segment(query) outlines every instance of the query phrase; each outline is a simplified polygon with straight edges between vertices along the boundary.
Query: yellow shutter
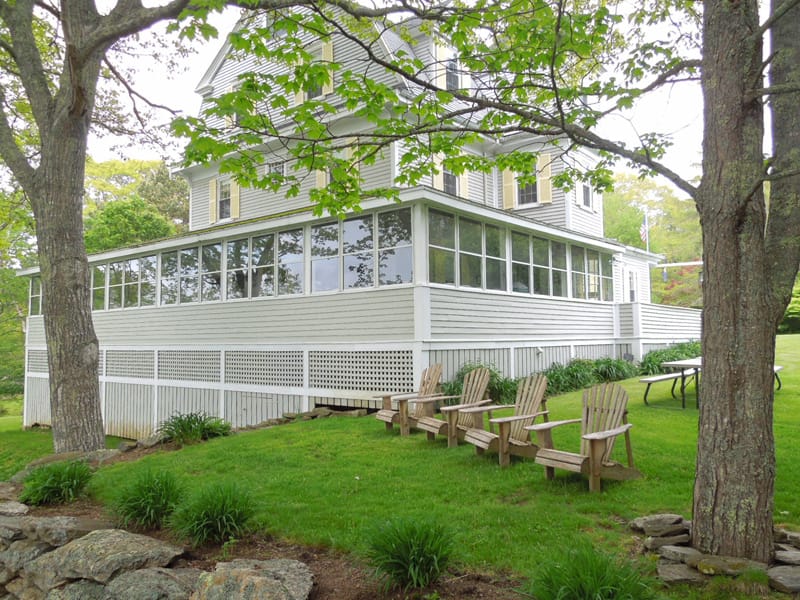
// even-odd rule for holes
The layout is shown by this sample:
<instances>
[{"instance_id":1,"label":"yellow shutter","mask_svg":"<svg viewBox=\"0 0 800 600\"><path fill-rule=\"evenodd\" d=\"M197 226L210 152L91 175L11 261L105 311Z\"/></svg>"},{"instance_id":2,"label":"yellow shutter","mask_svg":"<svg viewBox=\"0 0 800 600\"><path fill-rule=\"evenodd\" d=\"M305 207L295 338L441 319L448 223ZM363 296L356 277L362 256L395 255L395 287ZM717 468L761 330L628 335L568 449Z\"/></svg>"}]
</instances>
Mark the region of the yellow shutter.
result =
<instances>
[{"instance_id":1,"label":"yellow shutter","mask_svg":"<svg viewBox=\"0 0 800 600\"><path fill-rule=\"evenodd\" d=\"M537 165L537 186L538 184L537 194L538 202L542 204L548 203L552 203L551 165L552 159L550 153L542 153L538 156Z\"/></svg>"},{"instance_id":2,"label":"yellow shutter","mask_svg":"<svg viewBox=\"0 0 800 600\"><path fill-rule=\"evenodd\" d=\"M440 152L433 155L433 162L435 171L433 175L433 179L432 183L434 188L438 190L444 190L443 160L443 156Z\"/></svg>"},{"instance_id":3,"label":"yellow shutter","mask_svg":"<svg viewBox=\"0 0 800 600\"><path fill-rule=\"evenodd\" d=\"M209 223L214 223L217 221L217 217L218 183L216 179L212 179L209 183Z\"/></svg>"},{"instance_id":4,"label":"yellow shutter","mask_svg":"<svg viewBox=\"0 0 800 600\"><path fill-rule=\"evenodd\" d=\"M333 41L329 38L327 41L323 42L321 54L323 63L330 65L333 63ZM334 90L333 81L333 70L329 68L329 77L328 82L323 85L322 90L322 95L327 95L332 94Z\"/></svg>"},{"instance_id":5,"label":"yellow shutter","mask_svg":"<svg viewBox=\"0 0 800 600\"><path fill-rule=\"evenodd\" d=\"M230 207L231 219L238 219L240 215L240 186L235 181L231 181L230 185L231 203Z\"/></svg>"},{"instance_id":6,"label":"yellow shutter","mask_svg":"<svg viewBox=\"0 0 800 600\"><path fill-rule=\"evenodd\" d=\"M442 90L446 89L446 64L448 59L450 58L448 48L438 43L434 43L435 72L434 81L435 86Z\"/></svg>"},{"instance_id":7,"label":"yellow shutter","mask_svg":"<svg viewBox=\"0 0 800 600\"><path fill-rule=\"evenodd\" d=\"M295 92L294 95L293 102L294 106L299 106L305 102L306 98L305 90L302 88ZM295 74L293 69L303 64L303 61L298 59L291 68L292 70L290 74L295 76Z\"/></svg>"},{"instance_id":8,"label":"yellow shutter","mask_svg":"<svg viewBox=\"0 0 800 600\"><path fill-rule=\"evenodd\" d=\"M328 179L326 170L315 170L315 188L320 189L326 188L328 184Z\"/></svg>"},{"instance_id":9,"label":"yellow shutter","mask_svg":"<svg viewBox=\"0 0 800 600\"><path fill-rule=\"evenodd\" d=\"M513 209L516 203L516 177L514 172L508 168L502 171L502 193L503 209Z\"/></svg>"},{"instance_id":10,"label":"yellow shutter","mask_svg":"<svg viewBox=\"0 0 800 600\"><path fill-rule=\"evenodd\" d=\"M232 115L225 115L224 120L225 126L228 127L232 127L234 124L234 119ZM235 89L233 85L229 85L226 90L226 93L232 93Z\"/></svg>"},{"instance_id":11,"label":"yellow shutter","mask_svg":"<svg viewBox=\"0 0 800 600\"><path fill-rule=\"evenodd\" d=\"M469 171L465 170L459 177L459 196L468 200L469 196Z\"/></svg>"},{"instance_id":12,"label":"yellow shutter","mask_svg":"<svg viewBox=\"0 0 800 600\"><path fill-rule=\"evenodd\" d=\"M345 150L345 158L350 168L354 175L358 175L360 167L356 157L358 153L358 139L354 137L347 140L348 145Z\"/></svg>"}]
</instances>

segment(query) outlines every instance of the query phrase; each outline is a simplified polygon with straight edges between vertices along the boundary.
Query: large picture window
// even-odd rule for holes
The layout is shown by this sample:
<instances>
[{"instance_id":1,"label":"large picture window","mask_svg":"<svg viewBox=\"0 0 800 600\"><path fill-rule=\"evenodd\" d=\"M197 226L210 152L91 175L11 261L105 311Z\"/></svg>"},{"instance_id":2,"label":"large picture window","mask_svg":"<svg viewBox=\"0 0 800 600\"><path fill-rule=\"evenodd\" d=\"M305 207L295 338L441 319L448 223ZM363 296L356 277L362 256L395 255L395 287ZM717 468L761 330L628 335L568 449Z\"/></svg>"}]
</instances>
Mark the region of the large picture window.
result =
<instances>
[{"instance_id":1,"label":"large picture window","mask_svg":"<svg viewBox=\"0 0 800 600\"><path fill-rule=\"evenodd\" d=\"M434 283L455 284L455 216L430 210L429 217L429 273L430 281Z\"/></svg>"},{"instance_id":2,"label":"large picture window","mask_svg":"<svg viewBox=\"0 0 800 600\"><path fill-rule=\"evenodd\" d=\"M160 269L160 303L163 305L177 304L178 298L178 251L162 252L160 259L161 268Z\"/></svg>"},{"instance_id":3,"label":"large picture window","mask_svg":"<svg viewBox=\"0 0 800 600\"><path fill-rule=\"evenodd\" d=\"M531 292L530 273L531 273L530 266L531 259L530 254L530 236L516 232L512 232L512 290L516 292L527 293Z\"/></svg>"},{"instance_id":4,"label":"large picture window","mask_svg":"<svg viewBox=\"0 0 800 600\"><path fill-rule=\"evenodd\" d=\"M586 252L584 248L577 246L571 246L571 262L572 284L572 298L584 299L587 298L586 271Z\"/></svg>"},{"instance_id":5,"label":"large picture window","mask_svg":"<svg viewBox=\"0 0 800 600\"><path fill-rule=\"evenodd\" d=\"M304 237L302 228L278 233L278 294L283 295L303 294L304 248Z\"/></svg>"},{"instance_id":6,"label":"large picture window","mask_svg":"<svg viewBox=\"0 0 800 600\"><path fill-rule=\"evenodd\" d=\"M248 298L249 288L249 239L245 238L243 239L228 241L226 245L226 299L230 300L244 298Z\"/></svg>"},{"instance_id":7,"label":"large picture window","mask_svg":"<svg viewBox=\"0 0 800 600\"><path fill-rule=\"evenodd\" d=\"M343 283L344 288L359 288L372 286L374 281L374 253L373 216L368 216L345 220L342 225Z\"/></svg>"},{"instance_id":8,"label":"large picture window","mask_svg":"<svg viewBox=\"0 0 800 600\"><path fill-rule=\"evenodd\" d=\"M189 303L199 301L199 251L197 247L182 249L179 254L179 271L180 279L179 283L180 299L180 303Z\"/></svg>"},{"instance_id":9,"label":"large picture window","mask_svg":"<svg viewBox=\"0 0 800 600\"><path fill-rule=\"evenodd\" d=\"M339 222L311 227L311 292L338 290L340 285L339 266Z\"/></svg>"},{"instance_id":10,"label":"large picture window","mask_svg":"<svg viewBox=\"0 0 800 600\"><path fill-rule=\"evenodd\" d=\"M251 271L251 294L251 298L270 296L276 295L275 277L275 234L269 234L252 238Z\"/></svg>"},{"instance_id":11,"label":"large picture window","mask_svg":"<svg viewBox=\"0 0 800 600\"><path fill-rule=\"evenodd\" d=\"M106 264L101 264L99 265L94 265L92 269L92 304L93 310L103 310L107 307L105 306L106 288Z\"/></svg>"},{"instance_id":12,"label":"large picture window","mask_svg":"<svg viewBox=\"0 0 800 600\"><path fill-rule=\"evenodd\" d=\"M379 213L377 217L378 227L378 255L379 285L387 285L407 283L412 282L413 270L412 239L411 210L407 208L401 210Z\"/></svg>"},{"instance_id":13,"label":"large picture window","mask_svg":"<svg viewBox=\"0 0 800 600\"><path fill-rule=\"evenodd\" d=\"M32 277L30 284L29 313L31 315L38 315L42 314L42 296L41 277Z\"/></svg>"},{"instance_id":14,"label":"large picture window","mask_svg":"<svg viewBox=\"0 0 800 600\"><path fill-rule=\"evenodd\" d=\"M222 247L221 243L202 246L201 255L201 297L203 301L216 301L221 299L221 274L222 270L221 259Z\"/></svg>"}]
</instances>

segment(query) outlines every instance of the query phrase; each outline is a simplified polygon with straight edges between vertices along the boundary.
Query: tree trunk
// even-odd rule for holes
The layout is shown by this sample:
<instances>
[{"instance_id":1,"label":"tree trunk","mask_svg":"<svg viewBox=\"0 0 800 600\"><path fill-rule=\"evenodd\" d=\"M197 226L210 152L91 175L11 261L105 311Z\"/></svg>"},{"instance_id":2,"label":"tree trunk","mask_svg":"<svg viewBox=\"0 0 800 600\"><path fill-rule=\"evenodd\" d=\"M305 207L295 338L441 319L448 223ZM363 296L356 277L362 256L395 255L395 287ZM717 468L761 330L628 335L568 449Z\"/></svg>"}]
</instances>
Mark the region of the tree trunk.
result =
<instances>
[{"instance_id":1,"label":"tree trunk","mask_svg":"<svg viewBox=\"0 0 800 600\"><path fill-rule=\"evenodd\" d=\"M769 561L772 555L773 503L775 468L773 429L773 365L776 328L765 242L766 208L761 180L763 176L763 110L760 98L751 92L761 87L761 39L758 33L758 9L756 1L712 0L704 4L704 48L703 69L704 115L703 176L697 198L704 238L703 386L701 396L697 466L693 507L693 545L703 552Z\"/></svg>"}]
</instances>

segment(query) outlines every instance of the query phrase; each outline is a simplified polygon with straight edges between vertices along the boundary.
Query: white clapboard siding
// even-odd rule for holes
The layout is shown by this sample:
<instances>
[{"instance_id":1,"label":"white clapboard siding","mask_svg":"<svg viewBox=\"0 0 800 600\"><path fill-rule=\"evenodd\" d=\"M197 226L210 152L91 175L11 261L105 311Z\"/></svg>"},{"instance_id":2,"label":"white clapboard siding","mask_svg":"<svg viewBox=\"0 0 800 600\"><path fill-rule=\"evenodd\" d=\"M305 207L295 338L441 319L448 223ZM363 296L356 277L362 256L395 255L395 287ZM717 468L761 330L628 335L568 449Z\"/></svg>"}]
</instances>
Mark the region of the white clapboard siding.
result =
<instances>
[{"instance_id":1,"label":"white clapboard siding","mask_svg":"<svg viewBox=\"0 0 800 600\"><path fill-rule=\"evenodd\" d=\"M627 304L622 304L618 305L619 331L621 337L629 337L635 335L634 322L634 305L629 303Z\"/></svg>"},{"instance_id":2,"label":"white clapboard siding","mask_svg":"<svg viewBox=\"0 0 800 600\"><path fill-rule=\"evenodd\" d=\"M512 297L489 293L433 288L431 292L431 327L432 339L468 338L473 339L517 339L521 338L540 339L555 339L559 337L614 337L614 317L612 304L534 297Z\"/></svg>"},{"instance_id":3,"label":"white clapboard siding","mask_svg":"<svg viewBox=\"0 0 800 600\"><path fill-rule=\"evenodd\" d=\"M641 316L641 337L656 337L671 336L676 339L690 337L699 340L700 336L702 314L700 310L688 308L671 306L648 304L640 304Z\"/></svg>"}]
</instances>

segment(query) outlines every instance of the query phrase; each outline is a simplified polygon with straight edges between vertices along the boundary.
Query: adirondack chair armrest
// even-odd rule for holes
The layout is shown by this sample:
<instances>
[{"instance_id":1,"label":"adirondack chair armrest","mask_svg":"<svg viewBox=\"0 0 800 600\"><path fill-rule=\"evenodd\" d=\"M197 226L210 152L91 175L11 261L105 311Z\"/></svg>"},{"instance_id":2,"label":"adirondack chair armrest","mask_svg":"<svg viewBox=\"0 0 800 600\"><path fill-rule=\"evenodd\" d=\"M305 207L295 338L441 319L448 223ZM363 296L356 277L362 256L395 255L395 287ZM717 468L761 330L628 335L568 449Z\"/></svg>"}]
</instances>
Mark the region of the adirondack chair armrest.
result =
<instances>
[{"instance_id":1,"label":"adirondack chair armrest","mask_svg":"<svg viewBox=\"0 0 800 600\"><path fill-rule=\"evenodd\" d=\"M406 399L403 401L408 401L416 403L430 403L439 401L460 396L452 396L432 395L427 396L419 396L411 398Z\"/></svg>"},{"instance_id":2,"label":"adirondack chair armrest","mask_svg":"<svg viewBox=\"0 0 800 600\"><path fill-rule=\"evenodd\" d=\"M490 419L490 423L500 424L529 419L548 414L548 411L543 411L535 413L526 415L514 415L505 417L501 417Z\"/></svg>"},{"instance_id":3,"label":"adirondack chair armrest","mask_svg":"<svg viewBox=\"0 0 800 600\"><path fill-rule=\"evenodd\" d=\"M443 406L439 410L444 413L462 410L473 407L477 406L484 405L491 402L490 398L474 403L459 404L455 405Z\"/></svg>"},{"instance_id":4,"label":"adirondack chair armrest","mask_svg":"<svg viewBox=\"0 0 800 600\"><path fill-rule=\"evenodd\" d=\"M582 419L571 419L569 420L553 421L537 424L526 426L525 427L526 430L535 431L542 431L549 430L562 425L576 423L580 423Z\"/></svg>"},{"instance_id":5,"label":"adirondack chair armrest","mask_svg":"<svg viewBox=\"0 0 800 600\"><path fill-rule=\"evenodd\" d=\"M482 406L468 405L470 407L468 408L459 409L460 412L469 413L475 413L488 412L505 408L509 408L509 405L502 405L490 404L488 405L480 405Z\"/></svg>"},{"instance_id":6,"label":"adirondack chair armrest","mask_svg":"<svg viewBox=\"0 0 800 600\"><path fill-rule=\"evenodd\" d=\"M583 435L582 438L588 441L593 440L601 440L611 438L626 433L632 426L632 424L625 424L621 426L613 429Z\"/></svg>"}]
</instances>

